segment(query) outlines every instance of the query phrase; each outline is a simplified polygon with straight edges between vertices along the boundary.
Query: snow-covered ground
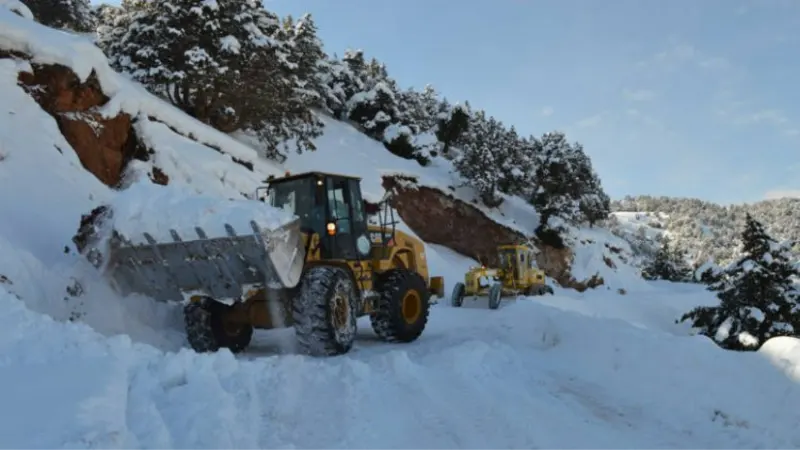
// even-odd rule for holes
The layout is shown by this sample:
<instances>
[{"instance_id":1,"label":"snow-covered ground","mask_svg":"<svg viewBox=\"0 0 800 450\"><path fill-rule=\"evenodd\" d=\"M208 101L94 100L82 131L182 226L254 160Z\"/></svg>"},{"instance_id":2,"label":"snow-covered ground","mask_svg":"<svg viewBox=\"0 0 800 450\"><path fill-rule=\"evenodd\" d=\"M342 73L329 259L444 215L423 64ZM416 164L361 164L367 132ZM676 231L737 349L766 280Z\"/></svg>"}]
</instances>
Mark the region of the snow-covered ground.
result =
<instances>
[{"instance_id":1,"label":"snow-covered ground","mask_svg":"<svg viewBox=\"0 0 800 450\"><path fill-rule=\"evenodd\" d=\"M666 224L669 216L663 213L651 212L614 212L611 214L616 220L616 225L621 232L632 236L637 235L641 236L649 240L655 241L661 235L669 235L666 229Z\"/></svg>"},{"instance_id":2,"label":"snow-covered ground","mask_svg":"<svg viewBox=\"0 0 800 450\"><path fill-rule=\"evenodd\" d=\"M366 320L360 321L360 336L351 354L320 360L296 355L284 343L291 330L259 332L253 349L235 357L229 353L197 354L186 348L179 308L136 296L120 298L69 242L82 214L101 203L122 199L84 170L55 123L16 83L17 72L28 64L2 58L0 65L0 200L0 342L0 447L287 448L492 448L512 447L651 448L798 448L800 349L797 339L773 339L758 353L727 353L673 321L688 308L715 301L697 286L643 282L628 271L603 269L602 247L615 242L602 230L583 230L576 261L584 272L603 271L629 290L626 296L605 287L582 294L558 288L555 296L508 300L495 312L479 300L454 309L446 300L432 308L428 330L412 345L378 343ZM162 168L171 179L165 192L198 191L225 199L251 193L266 175L285 169L257 159L253 150L188 118L109 71L87 41L42 27L0 8L0 47L32 53L41 62L61 62L86 76L93 67L118 108L157 118L171 127L222 149L222 154L184 137L155 121L138 122L137 131L156 151L155 160L132 168L128 196L137 193L151 164ZM384 171L414 171L427 183L447 182L442 160L424 170L414 162L403 163L347 126L330 121L316 160L290 157L289 170L322 169L363 175L367 193L381 195L375 174ZM474 262L442 246L427 245L430 269L446 278L446 294ZM505 205L506 222L534 212L512 201ZM254 162L254 172L232 162L231 156ZM181 211L161 207L160 220ZM148 196L144 204L157 204L158 196Z\"/></svg>"}]
</instances>

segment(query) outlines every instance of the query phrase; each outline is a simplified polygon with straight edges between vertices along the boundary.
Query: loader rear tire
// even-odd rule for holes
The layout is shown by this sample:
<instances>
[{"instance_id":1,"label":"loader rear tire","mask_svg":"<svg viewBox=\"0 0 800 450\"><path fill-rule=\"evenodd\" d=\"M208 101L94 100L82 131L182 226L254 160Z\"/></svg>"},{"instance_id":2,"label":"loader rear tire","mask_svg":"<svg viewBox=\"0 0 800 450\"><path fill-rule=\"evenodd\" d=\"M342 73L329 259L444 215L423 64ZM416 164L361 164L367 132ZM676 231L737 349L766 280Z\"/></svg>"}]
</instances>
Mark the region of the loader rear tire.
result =
<instances>
[{"instance_id":1,"label":"loader rear tire","mask_svg":"<svg viewBox=\"0 0 800 450\"><path fill-rule=\"evenodd\" d=\"M198 353L215 352L222 348L227 348L233 353L239 353L248 347L252 338L254 328L250 325L238 325L234 327L225 324L225 315L231 307L209 298L205 298L199 301L191 302L184 307L184 320L187 339L191 347Z\"/></svg>"},{"instance_id":2,"label":"loader rear tire","mask_svg":"<svg viewBox=\"0 0 800 450\"><path fill-rule=\"evenodd\" d=\"M382 274L378 281L379 296L376 301L375 310L370 316L371 324L374 331L381 339L388 342L407 343L414 341L421 335L427 324L430 306L429 301L430 293L422 276L416 272L405 269L393 269Z\"/></svg>"},{"instance_id":3,"label":"loader rear tire","mask_svg":"<svg viewBox=\"0 0 800 450\"><path fill-rule=\"evenodd\" d=\"M357 329L357 316L358 304L354 285L351 275L339 267L317 266L307 270L302 279L298 295L294 298L292 312L299 353L315 357L332 356L347 353L353 346Z\"/></svg>"}]
</instances>

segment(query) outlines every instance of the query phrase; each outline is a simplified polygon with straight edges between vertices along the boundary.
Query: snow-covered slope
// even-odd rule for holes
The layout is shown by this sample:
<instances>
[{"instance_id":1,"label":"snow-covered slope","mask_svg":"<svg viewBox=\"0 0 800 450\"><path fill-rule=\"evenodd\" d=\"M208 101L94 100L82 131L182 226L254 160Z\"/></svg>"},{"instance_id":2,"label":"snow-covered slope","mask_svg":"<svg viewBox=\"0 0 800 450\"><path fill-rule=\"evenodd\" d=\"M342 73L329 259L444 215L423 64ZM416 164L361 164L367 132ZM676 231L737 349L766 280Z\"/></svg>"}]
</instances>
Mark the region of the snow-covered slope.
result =
<instances>
[{"instance_id":1,"label":"snow-covered slope","mask_svg":"<svg viewBox=\"0 0 800 450\"><path fill-rule=\"evenodd\" d=\"M332 119L326 116L319 116L325 126L325 134L315 141L316 151L290 155L284 164L291 172L301 172L309 170L321 170L358 176L362 178L362 190L366 198L376 201L384 195L381 176L396 174L414 176L418 184L438 189L479 209L492 220L507 227L529 236L539 224L539 216L533 207L519 197L505 196L504 201L498 208L488 208L475 201L477 194L472 188L465 186L454 170L450 161L442 157L434 157L428 166L423 167L415 161L401 158L387 151L381 143L367 136L352 126ZM587 280L596 274L604 278L604 289L647 289L636 269L626 261L633 254L626 241L601 228L570 228L565 239L575 254L571 272L577 280ZM445 279L447 292L454 281ZM460 279L463 273L455 278Z\"/></svg>"},{"instance_id":2,"label":"snow-covered slope","mask_svg":"<svg viewBox=\"0 0 800 450\"><path fill-rule=\"evenodd\" d=\"M692 306L714 300L696 286L641 282L623 296L607 290L558 292L558 296L517 299L492 312L479 300L456 309L444 304L433 306L429 327L419 340L406 346L378 343L365 320L360 322L360 336L352 353L337 358L316 359L295 355L285 344L288 330L259 333L253 349L235 358L231 353L197 354L185 348L179 309L138 297L119 298L100 278L94 268L68 248L81 214L118 196L85 171L53 120L17 83L17 70L29 68L25 62L0 58L0 249L0 392L0 447L314 448L683 447L724 448L797 447L800 391L792 376L799 372L796 339L770 340L760 354L725 353L705 338L688 336L685 327L673 324L676 316ZM24 51L42 62L67 64L85 76L93 66L118 107L160 119L136 125L156 152L155 159L132 170L146 184L146 164L155 164L169 174L170 183L228 199L250 192L266 175L285 169L257 159L249 148L186 117L108 70L97 52L80 39L36 25L0 8L0 48ZM364 175L367 192L378 196L375 173L384 170L422 171L416 166L404 167L366 144L348 127L331 122L317 155L290 159L288 168L299 171L316 156L322 168ZM452 283L473 262L441 246L428 245L431 269ZM603 230L583 230L584 249L602 246ZM341 154L325 157L333 149L363 152L358 166ZM176 134L166 125L222 149L223 154ZM230 160L231 155L254 162L253 172ZM591 270L595 252L579 261ZM425 175L435 183L434 165ZM161 217L180 212L161 208Z\"/></svg>"}]
</instances>

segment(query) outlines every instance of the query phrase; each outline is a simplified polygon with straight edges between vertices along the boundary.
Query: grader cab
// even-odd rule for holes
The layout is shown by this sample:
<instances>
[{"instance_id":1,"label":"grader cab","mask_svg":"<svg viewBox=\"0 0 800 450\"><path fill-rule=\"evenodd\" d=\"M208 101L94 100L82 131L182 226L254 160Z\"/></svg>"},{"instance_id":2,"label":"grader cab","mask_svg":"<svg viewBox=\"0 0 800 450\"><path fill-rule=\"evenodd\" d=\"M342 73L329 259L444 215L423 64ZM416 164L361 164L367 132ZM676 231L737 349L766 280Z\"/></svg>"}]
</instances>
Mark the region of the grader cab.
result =
<instances>
[{"instance_id":1,"label":"grader cab","mask_svg":"<svg viewBox=\"0 0 800 450\"><path fill-rule=\"evenodd\" d=\"M253 223L253 232L241 235L227 225L229 237L208 239L198 227L198 239L185 240L172 231L174 242L137 245L118 240L112 244L107 270L124 292L140 292L162 301L190 299L183 309L187 338L192 348L199 352L215 351L223 347L239 353L249 345L255 328L264 329L294 327L299 352L315 356L335 355L348 352L355 341L357 317L369 315L372 327L379 337L389 342L412 342L421 335L427 323L431 295L443 296L443 278L429 276L423 243L395 228L395 223L381 220L379 225L369 225L358 178L319 172L311 172L270 179L267 187L257 189L256 196L273 206L292 212L298 219L277 230L262 231Z\"/></svg>"},{"instance_id":2,"label":"grader cab","mask_svg":"<svg viewBox=\"0 0 800 450\"><path fill-rule=\"evenodd\" d=\"M473 267L465 274L464 281L455 284L451 296L451 305L457 307L461 307L465 297L488 297L489 308L494 310L498 308L503 297L523 295L528 296L553 294L552 288L546 284L546 278L543 271L535 267L535 254L532 248L523 244L503 245L498 247L499 268Z\"/></svg>"}]
</instances>

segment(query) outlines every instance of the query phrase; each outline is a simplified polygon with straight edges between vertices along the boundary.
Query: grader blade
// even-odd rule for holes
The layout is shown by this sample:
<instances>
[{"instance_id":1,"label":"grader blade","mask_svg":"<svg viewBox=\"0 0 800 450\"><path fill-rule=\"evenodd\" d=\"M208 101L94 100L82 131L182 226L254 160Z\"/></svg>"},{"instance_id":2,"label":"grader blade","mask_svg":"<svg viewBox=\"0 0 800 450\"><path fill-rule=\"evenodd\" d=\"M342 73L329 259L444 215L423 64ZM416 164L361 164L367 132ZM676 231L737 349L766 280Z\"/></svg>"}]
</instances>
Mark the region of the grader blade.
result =
<instances>
[{"instance_id":1,"label":"grader blade","mask_svg":"<svg viewBox=\"0 0 800 450\"><path fill-rule=\"evenodd\" d=\"M193 295L207 296L226 303L242 300L255 290L262 288L292 288L298 284L304 267L305 251L299 226L301 222L297 219L283 227L273 230L261 230L255 222L250 223L252 231L247 234L239 234L228 224L224 224L228 235L224 237L209 238L201 227L195 227L196 239L185 239L174 230L170 230L172 242L157 242L148 234L143 234L148 243L135 245L120 236L111 242L106 272L122 295L136 293L148 296L159 301L181 301Z\"/></svg>"}]
</instances>

